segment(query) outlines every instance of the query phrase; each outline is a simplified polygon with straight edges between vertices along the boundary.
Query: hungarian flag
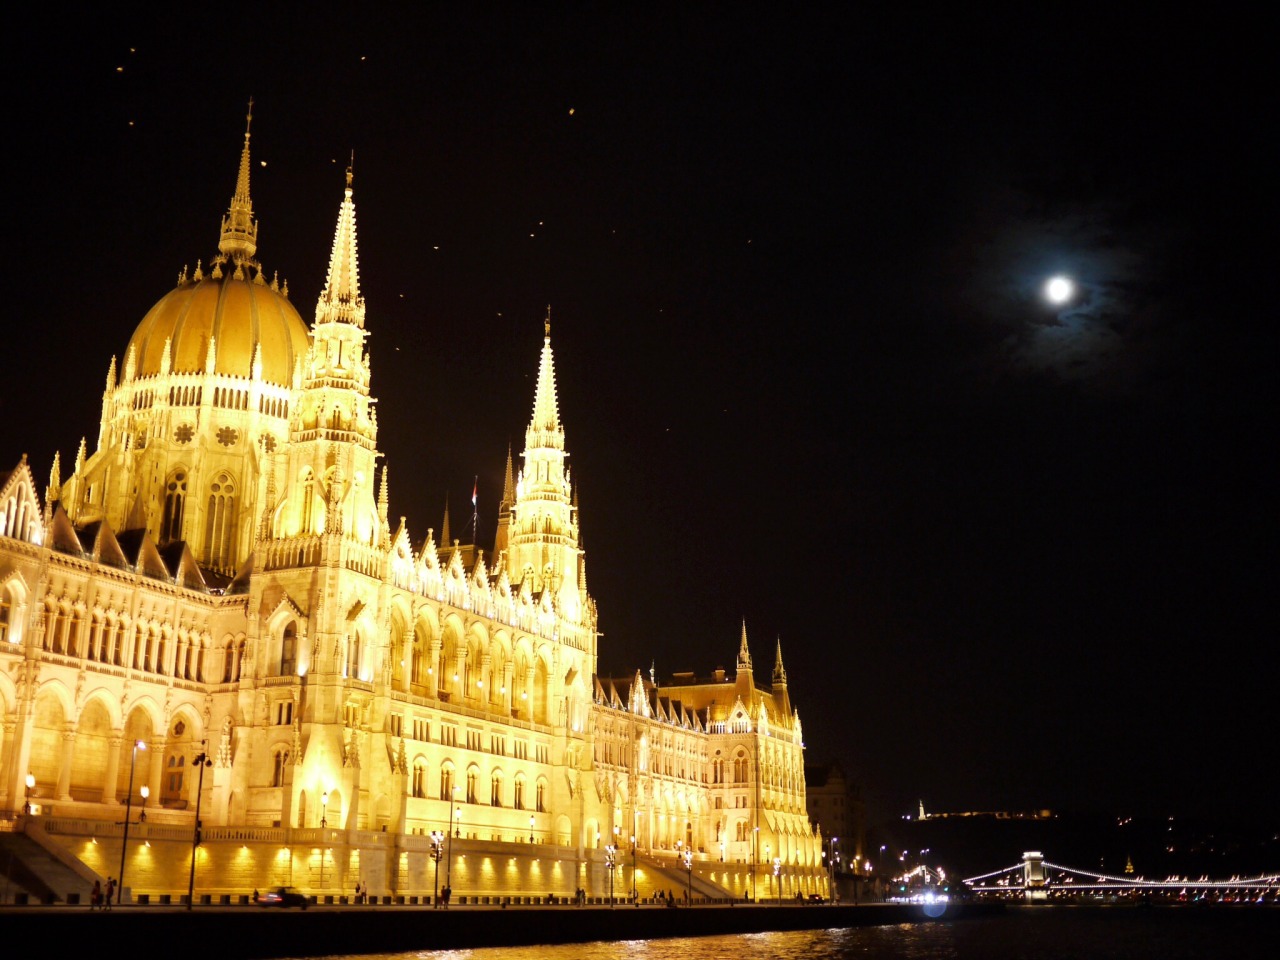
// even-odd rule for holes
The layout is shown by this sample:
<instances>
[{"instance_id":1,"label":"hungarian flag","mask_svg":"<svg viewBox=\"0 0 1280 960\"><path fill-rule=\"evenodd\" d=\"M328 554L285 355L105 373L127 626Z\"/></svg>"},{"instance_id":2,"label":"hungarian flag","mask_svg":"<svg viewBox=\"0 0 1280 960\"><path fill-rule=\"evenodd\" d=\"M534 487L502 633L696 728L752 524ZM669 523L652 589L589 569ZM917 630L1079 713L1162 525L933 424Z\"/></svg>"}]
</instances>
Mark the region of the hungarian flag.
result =
<instances>
[{"instance_id":1,"label":"hungarian flag","mask_svg":"<svg viewBox=\"0 0 1280 960\"><path fill-rule=\"evenodd\" d=\"M473 510L477 504L478 476L473 483L473 492L471 500L473 505Z\"/></svg>"}]
</instances>

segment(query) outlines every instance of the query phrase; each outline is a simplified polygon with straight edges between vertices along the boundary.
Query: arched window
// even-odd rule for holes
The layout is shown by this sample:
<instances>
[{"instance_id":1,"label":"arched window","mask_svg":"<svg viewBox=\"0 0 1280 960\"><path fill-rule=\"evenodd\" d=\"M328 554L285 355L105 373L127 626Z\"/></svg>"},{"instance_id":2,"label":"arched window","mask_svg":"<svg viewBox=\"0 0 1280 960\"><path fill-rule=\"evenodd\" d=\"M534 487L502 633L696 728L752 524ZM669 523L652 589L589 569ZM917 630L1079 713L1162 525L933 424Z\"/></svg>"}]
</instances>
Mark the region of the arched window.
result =
<instances>
[{"instance_id":1,"label":"arched window","mask_svg":"<svg viewBox=\"0 0 1280 960\"><path fill-rule=\"evenodd\" d=\"M187 484L187 476L184 470L178 470L171 474L166 484L164 504L159 539L160 544L182 539L183 533L183 518Z\"/></svg>"},{"instance_id":2,"label":"arched window","mask_svg":"<svg viewBox=\"0 0 1280 960\"><path fill-rule=\"evenodd\" d=\"M513 806L517 809L525 809L524 792L524 780L522 776L517 776L514 782Z\"/></svg>"},{"instance_id":3,"label":"arched window","mask_svg":"<svg viewBox=\"0 0 1280 960\"><path fill-rule=\"evenodd\" d=\"M360 654L361 650L361 637L359 631L353 630L348 639L346 664L344 676L354 679L359 679Z\"/></svg>"},{"instance_id":4,"label":"arched window","mask_svg":"<svg viewBox=\"0 0 1280 960\"><path fill-rule=\"evenodd\" d=\"M9 642L10 619L12 615L12 604L7 587L0 587L0 643Z\"/></svg>"},{"instance_id":5,"label":"arched window","mask_svg":"<svg viewBox=\"0 0 1280 960\"><path fill-rule=\"evenodd\" d=\"M175 753L168 757L166 763L166 771L161 800L162 804L171 801L176 801L181 798L184 779L185 765L185 755Z\"/></svg>"},{"instance_id":6,"label":"arched window","mask_svg":"<svg viewBox=\"0 0 1280 960\"><path fill-rule=\"evenodd\" d=\"M500 773L494 772L491 779L491 805L495 807L499 807L503 806L502 799L502 777Z\"/></svg>"},{"instance_id":7,"label":"arched window","mask_svg":"<svg viewBox=\"0 0 1280 960\"><path fill-rule=\"evenodd\" d=\"M207 506L205 538L205 562L213 569L228 570L234 567L236 558L236 493L234 481L225 472L219 474L210 485Z\"/></svg>"},{"instance_id":8,"label":"arched window","mask_svg":"<svg viewBox=\"0 0 1280 960\"><path fill-rule=\"evenodd\" d=\"M415 762L413 770L412 787L412 796L419 798L426 797L426 788L428 772L428 767L424 760L419 759Z\"/></svg>"},{"instance_id":9,"label":"arched window","mask_svg":"<svg viewBox=\"0 0 1280 960\"><path fill-rule=\"evenodd\" d=\"M545 782L540 780L536 786L536 808L537 812L545 812Z\"/></svg>"},{"instance_id":10,"label":"arched window","mask_svg":"<svg viewBox=\"0 0 1280 960\"><path fill-rule=\"evenodd\" d=\"M477 774L474 768L467 771L466 794L466 802L471 803L477 803Z\"/></svg>"},{"instance_id":11,"label":"arched window","mask_svg":"<svg viewBox=\"0 0 1280 960\"><path fill-rule=\"evenodd\" d=\"M272 775L271 786L276 787L280 787L284 786L285 780L285 773L287 768L289 756L289 750L281 748L273 752L272 759Z\"/></svg>"},{"instance_id":12,"label":"arched window","mask_svg":"<svg viewBox=\"0 0 1280 960\"><path fill-rule=\"evenodd\" d=\"M296 659L297 653L297 645L296 624L291 620L283 631L281 642L281 654L279 672L279 676L288 676L296 673L297 665Z\"/></svg>"},{"instance_id":13,"label":"arched window","mask_svg":"<svg viewBox=\"0 0 1280 960\"><path fill-rule=\"evenodd\" d=\"M452 796L454 783L453 778L453 769L449 766L442 766L440 776L440 799L448 799Z\"/></svg>"}]
</instances>

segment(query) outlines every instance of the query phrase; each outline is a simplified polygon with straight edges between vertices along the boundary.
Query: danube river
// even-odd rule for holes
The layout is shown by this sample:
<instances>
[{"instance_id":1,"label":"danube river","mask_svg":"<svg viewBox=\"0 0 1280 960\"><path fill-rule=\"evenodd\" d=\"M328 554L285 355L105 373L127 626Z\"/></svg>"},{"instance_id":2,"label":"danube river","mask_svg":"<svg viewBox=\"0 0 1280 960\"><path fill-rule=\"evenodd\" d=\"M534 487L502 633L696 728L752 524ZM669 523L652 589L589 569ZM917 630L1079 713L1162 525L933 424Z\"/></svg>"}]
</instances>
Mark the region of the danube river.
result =
<instances>
[{"instance_id":1,"label":"danube river","mask_svg":"<svg viewBox=\"0 0 1280 960\"><path fill-rule=\"evenodd\" d=\"M1002 915L950 922L940 921L883 926L721 936L620 941L513 948L493 948L362 955L362 960L649 960L882 960L889 958L980 960L1272 960L1280 954L1280 907L1092 907L1036 906L1011 908ZM555 916L550 922L573 922L570 916Z\"/></svg>"}]
</instances>

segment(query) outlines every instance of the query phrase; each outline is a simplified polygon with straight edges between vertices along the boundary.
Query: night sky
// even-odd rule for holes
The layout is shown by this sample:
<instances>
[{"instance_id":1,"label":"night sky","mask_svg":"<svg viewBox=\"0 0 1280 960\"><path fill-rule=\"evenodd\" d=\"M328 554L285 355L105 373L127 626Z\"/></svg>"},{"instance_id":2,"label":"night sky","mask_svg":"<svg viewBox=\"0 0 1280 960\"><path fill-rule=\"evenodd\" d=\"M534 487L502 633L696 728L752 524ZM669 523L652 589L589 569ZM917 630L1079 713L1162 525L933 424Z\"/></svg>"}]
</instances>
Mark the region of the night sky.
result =
<instances>
[{"instance_id":1,"label":"night sky","mask_svg":"<svg viewBox=\"0 0 1280 960\"><path fill-rule=\"evenodd\" d=\"M1071 8L1027 14L815 14L798 6L757 17L741 6L611 13L454 4L405 19L192 8L168 21L15 24L9 61L2 461L28 454L42 483L56 449L68 465L83 434L94 448L105 374L144 314L199 257L208 264L234 185L248 99L254 98L252 190L263 266L282 275L304 320L313 316L352 150L363 293L392 510L421 542L450 502L453 535L466 538L472 482L478 483L481 545L491 545L508 443L521 452L548 303L562 411L600 627L600 672L731 669L745 618L759 681L767 682L779 636L812 762L837 759L862 786L875 818L928 809L1043 809L1229 815L1270 811L1276 753L1274 324L1259 281L1274 274L1274 164L1266 165L1273 59L1249 15L1119 17ZM1049 307L1040 288L1056 272L1079 284L1070 306Z\"/></svg>"}]
</instances>

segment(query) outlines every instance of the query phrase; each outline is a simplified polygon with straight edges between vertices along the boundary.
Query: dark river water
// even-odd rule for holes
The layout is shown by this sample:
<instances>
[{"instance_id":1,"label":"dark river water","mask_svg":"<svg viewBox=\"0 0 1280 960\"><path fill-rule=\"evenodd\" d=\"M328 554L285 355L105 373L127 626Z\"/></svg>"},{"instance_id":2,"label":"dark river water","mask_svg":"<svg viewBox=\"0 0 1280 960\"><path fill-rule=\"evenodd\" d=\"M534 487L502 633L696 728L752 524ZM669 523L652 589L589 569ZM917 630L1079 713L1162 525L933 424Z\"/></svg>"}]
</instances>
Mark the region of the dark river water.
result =
<instances>
[{"instance_id":1,"label":"dark river water","mask_svg":"<svg viewBox=\"0 0 1280 960\"><path fill-rule=\"evenodd\" d=\"M601 942L565 945L364 955L389 960L603 960L610 958L641 960L877 960L881 958L958 958L964 960L1072 960L1083 957L1104 960L1254 960L1280 959L1280 907L1094 907L1038 906L1010 908L1006 914L989 918L882 926L724 936Z\"/></svg>"}]
</instances>

